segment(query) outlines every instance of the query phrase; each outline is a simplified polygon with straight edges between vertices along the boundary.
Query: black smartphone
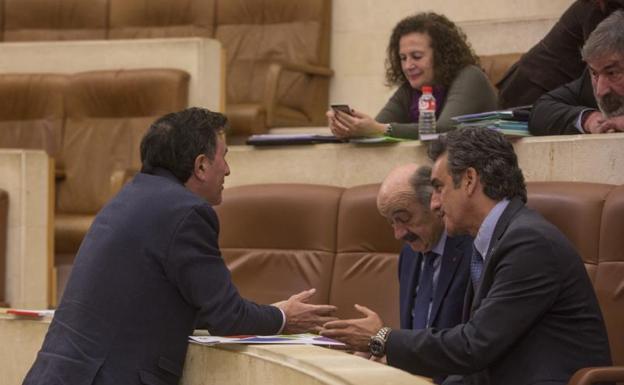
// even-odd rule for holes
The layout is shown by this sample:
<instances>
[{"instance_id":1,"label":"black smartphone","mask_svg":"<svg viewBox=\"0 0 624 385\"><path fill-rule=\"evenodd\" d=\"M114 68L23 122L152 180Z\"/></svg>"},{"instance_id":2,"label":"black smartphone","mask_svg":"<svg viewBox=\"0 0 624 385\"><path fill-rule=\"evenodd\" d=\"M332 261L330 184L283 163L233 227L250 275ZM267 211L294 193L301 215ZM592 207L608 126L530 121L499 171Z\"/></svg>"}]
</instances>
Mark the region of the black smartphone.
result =
<instances>
[{"instance_id":1,"label":"black smartphone","mask_svg":"<svg viewBox=\"0 0 624 385\"><path fill-rule=\"evenodd\" d=\"M349 115L352 115L352 111L348 104L332 104L330 107L335 111L340 111L345 113Z\"/></svg>"}]
</instances>

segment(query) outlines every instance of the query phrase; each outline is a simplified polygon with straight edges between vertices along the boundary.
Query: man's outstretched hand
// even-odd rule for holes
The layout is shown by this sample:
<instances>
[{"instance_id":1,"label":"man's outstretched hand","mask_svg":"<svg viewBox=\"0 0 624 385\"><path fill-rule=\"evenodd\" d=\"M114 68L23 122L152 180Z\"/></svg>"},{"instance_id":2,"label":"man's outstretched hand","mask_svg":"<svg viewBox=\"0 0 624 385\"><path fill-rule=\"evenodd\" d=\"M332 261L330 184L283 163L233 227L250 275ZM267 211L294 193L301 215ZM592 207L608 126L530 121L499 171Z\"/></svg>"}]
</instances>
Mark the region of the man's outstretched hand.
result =
<instances>
[{"instance_id":1,"label":"man's outstretched hand","mask_svg":"<svg viewBox=\"0 0 624 385\"><path fill-rule=\"evenodd\" d=\"M364 315L364 318L332 321L324 325L321 335L335 339L340 341L356 351L360 351L364 352L368 351L368 345L371 338L374 335L383 327L383 322L377 313L364 306L356 305L355 309Z\"/></svg>"},{"instance_id":2,"label":"man's outstretched hand","mask_svg":"<svg viewBox=\"0 0 624 385\"><path fill-rule=\"evenodd\" d=\"M311 332L318 333L322 328L325 323L338 319L332 315L336 312L336 307L332 305L317 305L306 303L315 293L316 289L312 288L291 296L288 300L283 301L273 304L275 306L281 309L284 313L286 317L286 323L282 332L285 334L293 334Z\"/></svg>"}]
</instances>

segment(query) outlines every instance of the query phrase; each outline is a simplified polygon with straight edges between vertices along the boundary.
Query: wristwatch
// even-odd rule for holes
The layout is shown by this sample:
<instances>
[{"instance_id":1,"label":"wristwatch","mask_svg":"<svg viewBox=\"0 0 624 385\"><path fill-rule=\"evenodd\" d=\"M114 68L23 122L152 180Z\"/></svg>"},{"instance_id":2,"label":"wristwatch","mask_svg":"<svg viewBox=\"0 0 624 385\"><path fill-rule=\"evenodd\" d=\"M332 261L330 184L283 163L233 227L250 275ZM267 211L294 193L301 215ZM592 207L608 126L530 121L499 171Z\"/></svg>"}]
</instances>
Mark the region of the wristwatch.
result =
<instances>
[{"instance_id":1,"label":"wristwatch","mask_svg":"<svg viewBox=\"0 0 624 385\"><path fill-rule=\"evenodd\" d=\"M384 136L392 136L393 132L393 129L391 123L389 123L386 125L386 129L384 133Z\"/></svg>"},{"instance_id":2,"label":"wristwatch","mask_svg":"<svg viewBox=\"0 0 624 385\"><path fill-rule=\"evenodd\" d=\"M388 327L382 327L377 333L377 334L371 337L369 343L369 350L372 355L376 357L383 357L386 351L385 346L388 339L390 333L392 329Z\"/></svg>"}]
</instances>

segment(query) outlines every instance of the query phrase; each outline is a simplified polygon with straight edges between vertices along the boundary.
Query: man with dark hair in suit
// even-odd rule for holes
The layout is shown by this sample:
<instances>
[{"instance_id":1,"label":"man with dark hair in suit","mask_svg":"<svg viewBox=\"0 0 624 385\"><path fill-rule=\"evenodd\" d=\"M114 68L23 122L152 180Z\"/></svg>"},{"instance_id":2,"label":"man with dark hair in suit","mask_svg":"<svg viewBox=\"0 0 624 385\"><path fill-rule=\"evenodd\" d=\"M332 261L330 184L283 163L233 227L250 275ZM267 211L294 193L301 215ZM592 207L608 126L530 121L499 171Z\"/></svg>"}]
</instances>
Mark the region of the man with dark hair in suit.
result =
<instances>
[{"instance_id":1,"label":"man with dark hair in suit","mask_svg":"<svg viewBox=\"0 0 624 385\"><path fill-rule=\"evenodd\" d=\"M572 245L559 230L525 205L527 199L524 178L512 146L500 133L490 129L462 128L441 137L430 146L430 156L434 163L431 180L434 189L430 208L442 218L449 235L469 234L475 238L470 270L471 278L467 291L463 323L451 328L431 328L418 331L394 330L384 327L370 337L368 345L363 338L338 331L329 335L342 340L358 350L369 350L379 356L386 355L389 364L417 374L432 376L447 373L461 374L465 384L546 385L564 385L579 368L610 365L611 361L605 326L597 300L582 260ZM457 380L456 376L450 376L446 381Z\"/></svg>"},{"instance_id":2,"label":"man with dark hair in suit","mask_svg":"<svg viewBox=\"0 0 624 385\"><path fill-rule=\"evenodd\" d=\"M533 108L529 123L529 130L534 135L577 134L584 133L593 134L617 132L624 132L624 11L617 11L601 22L589 36L581 52L588 67L580 78L548 93L538 99Z\"/></svg>"},{"instance_id":3,"label":"man with dark hair in suit","mask_svg":"<svg viewBox=\"0 0 624 385\"><path fill-rule=\"evenodd\" d=\"M304 301L314 293L313 289L295 295L273 306L259 305L241 298L233 283L218 247L219 222L212 206L220 203L224 179L230 172L225 156L227 151L224 134L227 119L223 115L199 108L191 108L161 117L151 126L141 142L142 170L97 215L80 248L68 283L36 360L23 384L177 384L182 372L189 336L195 328L207 329L213 335L290 333L319 329L322 323L332 319L333 306L308 304Z\"/></svg>"}]
</instances>

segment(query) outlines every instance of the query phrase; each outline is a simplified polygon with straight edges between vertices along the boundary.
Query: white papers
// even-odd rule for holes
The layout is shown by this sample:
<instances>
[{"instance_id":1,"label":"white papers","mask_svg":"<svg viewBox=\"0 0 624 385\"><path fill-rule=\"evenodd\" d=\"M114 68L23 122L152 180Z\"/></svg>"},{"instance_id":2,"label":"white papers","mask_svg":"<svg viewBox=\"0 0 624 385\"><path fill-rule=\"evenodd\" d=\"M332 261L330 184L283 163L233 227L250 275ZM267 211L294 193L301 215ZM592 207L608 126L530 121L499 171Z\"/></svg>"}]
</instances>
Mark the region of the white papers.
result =
<instances>
[{"instance_id":1,"label":"white papers","mask_svg":"<svg viewBox=\"0 0 624 385\"><path fill-rule=\"evenodd\" d=\"M338 341L325 337L313 334L294 334L292 335L280 335L258 336L253 335L221 337L223 336L190 336L190 341L195 343L207 345L224 344L299 344L312 345L335 346L344 346L344 344Z\"/></svg>"},{"instance_id":2,"label":"white papers","mask_svg":"<svg viewBox=\"0 0 624 385\"><path fill-rule=\"evenodd\" d=\"M23 309L8 309L5 313L10 314L20 317L36 318L47 317L53 317L54 313L54 310L43 310Z\"/></svg>"}]
</instances>

